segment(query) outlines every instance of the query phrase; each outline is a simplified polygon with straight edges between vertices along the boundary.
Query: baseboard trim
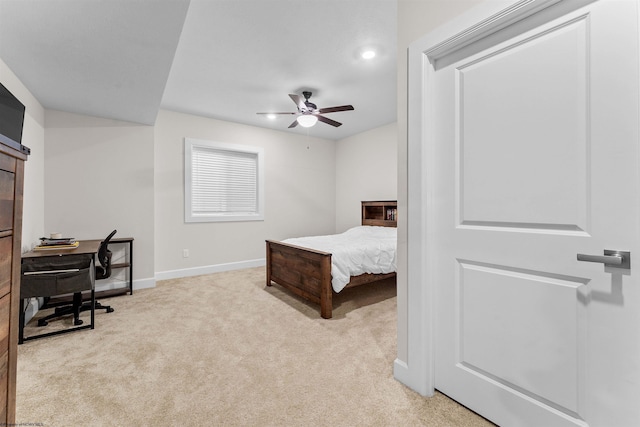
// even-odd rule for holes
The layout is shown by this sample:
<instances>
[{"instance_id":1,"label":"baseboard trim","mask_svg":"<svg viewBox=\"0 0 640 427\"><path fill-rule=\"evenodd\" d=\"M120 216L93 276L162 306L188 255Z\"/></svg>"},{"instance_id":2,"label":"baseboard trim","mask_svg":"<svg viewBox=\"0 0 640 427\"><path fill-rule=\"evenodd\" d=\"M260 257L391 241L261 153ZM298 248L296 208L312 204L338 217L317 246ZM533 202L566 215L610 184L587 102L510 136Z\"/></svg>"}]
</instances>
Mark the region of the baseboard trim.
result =
<instances>
[{"instance_id":1,"label":"baseboard trim","mask_svg":"<svg viewBox=\"0 0 640 427\"><path fill-rule=\"evenodd\" d=\"M127 288L127 290L129 285L128 281L115 281L103 283L99 283L102 281L96 281L95 288L96 292L116 289ZM137 279L133 281L133 291L137 290L155 287L155 278L147 278L145 279Z\"/></svg>"},{"instance_id":2,"label":"baseboard trim","mask_svg":"<svg viewBox=\"0 0 640 427\"><path fill-rule=\"evenodd\" d=\"M36 315L38 311L41 304L41 298L30 298L24 300L27 304L27 307L22 306L22 310L24 311L25 317L25 325Z\"/></svg>"},{"instance_id":3,"label":"baseboard trim","mask_svg":"<svg viewBox=\"0 0 640 427\"><path fill-rule=\"evenodd\" d=\"M421 395L426 397L430 397L434 395L434 389L429 387L425 384L421 383L416 379L420 377L415 375L415 372L411 372L407 363L406 362L396 358L394 362L393 371L394 378L401 383L417 392Z\"/></svg>"},{"instance_id":4,"label":"baseboard trim","mask_svg":"<svg viewBox=\"0 0 640 427\"><path fill-rule=\"evenodd\" d=\"M394 378L407 386L407 380L409 377L408 365L403 361L396 358L394 361L393 370Z\"/></svg>"},{"instance_id":5,"label":"baseboard trim","mask_svg":"<svg viewBox=\"0 0 640 427\"><path fill-rule=\"evenodd\" d=\"M138 279L133 281L133 287L134 291L137 290L155 287L156 283L156 282L155 278L148 278L144 279Z\"/></svg>"},{"instance_id":6,"label":"baseboard trim","mask_svg":"<svg viewBox=\"0 0 640 427\"><path fill-rule=\"evenodd\" d=\"M226 271L237 270L248 268L260 267L266 265L266 259L262 258L263 259L258 259L238 262L205 266L159 272L155 272L155 281L165 280L209 274Z\"/></svg>"},{"instance_id":7,"label":"baseboard trim","mask_svg":"<svg viewBox=\"0 0 640 427\"><path fill-rule=\"evenodd\" d=\"M134 290L146 289L156 287L156 281L210 274L219 272L266 266L266 258L252 260L230 263L213 265L166 271L160 272L156 272L154 278L138 279L134 280L133 285ZM96 281L96 291L100 291L124 288L128 287L128 282L119 280L119 281L100 283L102 281Z\"/></svg>"}]
</instances>

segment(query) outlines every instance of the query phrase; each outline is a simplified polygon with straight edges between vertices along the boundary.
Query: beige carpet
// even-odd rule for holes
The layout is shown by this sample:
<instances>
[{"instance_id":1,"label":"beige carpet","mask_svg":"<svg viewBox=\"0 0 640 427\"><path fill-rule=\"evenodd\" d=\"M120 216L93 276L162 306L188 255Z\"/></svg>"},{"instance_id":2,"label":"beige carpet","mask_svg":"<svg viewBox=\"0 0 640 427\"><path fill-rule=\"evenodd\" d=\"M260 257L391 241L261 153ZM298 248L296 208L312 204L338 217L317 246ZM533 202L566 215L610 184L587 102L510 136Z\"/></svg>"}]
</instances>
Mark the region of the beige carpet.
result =
<instances>
[{"instance_id":1,"label":"beige carpet","mask_svg":"<svg viewBox=\"0 0 640 427\"><path fill-rule=\"evenodd\" d=\"M27 342L19 347L17 386L17 423L40 423L45 426L356 426L483 426L491 424L441 394L427 400L393 379L392 368L396 352L396 300L394 282L385 281L344 291L336 297L333 320L321 319L317 307L300 300L278 287L266 288L263 267L160 282L157 287L102 301L115 307L114 313L97 312L96 328ZM34 326L34 319L27 329L28 334L41 329Z\"/></svg>"}]
</instances>

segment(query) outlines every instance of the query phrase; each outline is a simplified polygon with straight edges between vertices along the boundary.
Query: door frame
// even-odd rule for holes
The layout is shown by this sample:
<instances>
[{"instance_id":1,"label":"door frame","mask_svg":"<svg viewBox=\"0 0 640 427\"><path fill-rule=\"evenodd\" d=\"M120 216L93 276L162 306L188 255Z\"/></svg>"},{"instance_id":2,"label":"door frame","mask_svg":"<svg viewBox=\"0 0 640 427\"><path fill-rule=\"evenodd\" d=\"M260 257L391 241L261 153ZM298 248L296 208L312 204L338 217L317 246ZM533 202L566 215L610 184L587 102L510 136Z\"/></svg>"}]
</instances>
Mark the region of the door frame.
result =
<instances>
[{"instance_id":1,"label":"door frame","mask_svg":"<svg viewBox=\"0 0 640 427\"><path fill-rule=\"evenodd\" d=\"M424 396L433 396L435 389L435 350L434 333L438 327L434 314L436 282L432 274L434 260L432 255L439 249L431 237L435 228L434 213L438 201L434 195L438 184L435 174L431 172L438 163L436 142L430 130L435 106L431 101L433 78L439 59L455 57L456 52L481 39L488 37L514 23L526 19L539 12L562 13L563 8L568 7L573 10L598 0L572 0L569 4L560 0L492 0L481 4L412 43L408 49L408 64L407 171L408 175L407 202L408 223L407 228L407 334L408 350L406 362L398 359L394 363L394 375L396 379ZM503 32L509 38L509 28Z\"/></svg>"}]
</instances>

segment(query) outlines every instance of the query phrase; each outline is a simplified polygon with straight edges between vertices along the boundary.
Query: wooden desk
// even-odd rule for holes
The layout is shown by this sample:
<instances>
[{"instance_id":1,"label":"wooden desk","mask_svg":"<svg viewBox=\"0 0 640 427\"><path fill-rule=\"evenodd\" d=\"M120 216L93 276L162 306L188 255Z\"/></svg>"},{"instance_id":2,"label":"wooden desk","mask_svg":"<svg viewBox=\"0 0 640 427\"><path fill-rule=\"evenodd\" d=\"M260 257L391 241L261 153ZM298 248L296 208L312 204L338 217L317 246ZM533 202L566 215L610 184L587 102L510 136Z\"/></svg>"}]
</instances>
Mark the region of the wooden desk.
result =
<instances>
[{"instance_id":1,"label":"wooden desk","mask_svg":"<svg viewBox=\"0 0 640 427\"><path fill-rule=\"evenodd\" d=\"M20 313L19 344L27 340L65 333L87 328L94 329L95 306L95 258L102 240L80 240L77 248L69 249L58 249L36 250L22 254L22 279L23 285L20 293L21 307ZM28 337L24 337L24 301L29 298L36 297L48 297L65 293L72 293L81 292L85 290L91 290L91 320L89 324ZM70 260L86 260L88 271L79 273L87 273L76 280L57 280L64 275L70 276L68 273L54 271L65 270L65 264ZM29 275L28 272L37 272L41 274ZM40 273L47 270L49 273Z\"/></svg>"},{"instance_id":2,"label":"wooden desk","mask_svg":"<svg viewBox=\"0 0 640 427\"><path fill-rule=\"evenodd\" d=\"M69 249L58 249L34 250L22 254L22 259L29 258L35 258L59 256L64 256L72 254L97 254L102 240L81 240L77 248Z\"/></svg>"}]
</instances>

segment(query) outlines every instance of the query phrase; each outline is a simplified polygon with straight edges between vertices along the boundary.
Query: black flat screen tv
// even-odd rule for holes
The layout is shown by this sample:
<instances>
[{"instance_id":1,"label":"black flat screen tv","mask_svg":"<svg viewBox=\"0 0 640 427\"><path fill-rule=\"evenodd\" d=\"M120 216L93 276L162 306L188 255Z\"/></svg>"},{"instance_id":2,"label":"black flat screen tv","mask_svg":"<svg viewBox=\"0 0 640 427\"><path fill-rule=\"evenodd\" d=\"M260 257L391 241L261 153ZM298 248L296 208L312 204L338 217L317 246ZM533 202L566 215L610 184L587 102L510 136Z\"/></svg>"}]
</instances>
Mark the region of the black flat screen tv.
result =
<instances>
[{"instance_id":1,"label":"black flat screen tv","mask_svg":"<svg viewBox=\"0 0 640 427\"><path fill-rule=\"evenodd\" d=\"M22 145L22 136L25 111L25 107L5 86L0 83L0 142L15 149L29 154L30 150L26 147Z\"/></svg>"}]
</instances>

